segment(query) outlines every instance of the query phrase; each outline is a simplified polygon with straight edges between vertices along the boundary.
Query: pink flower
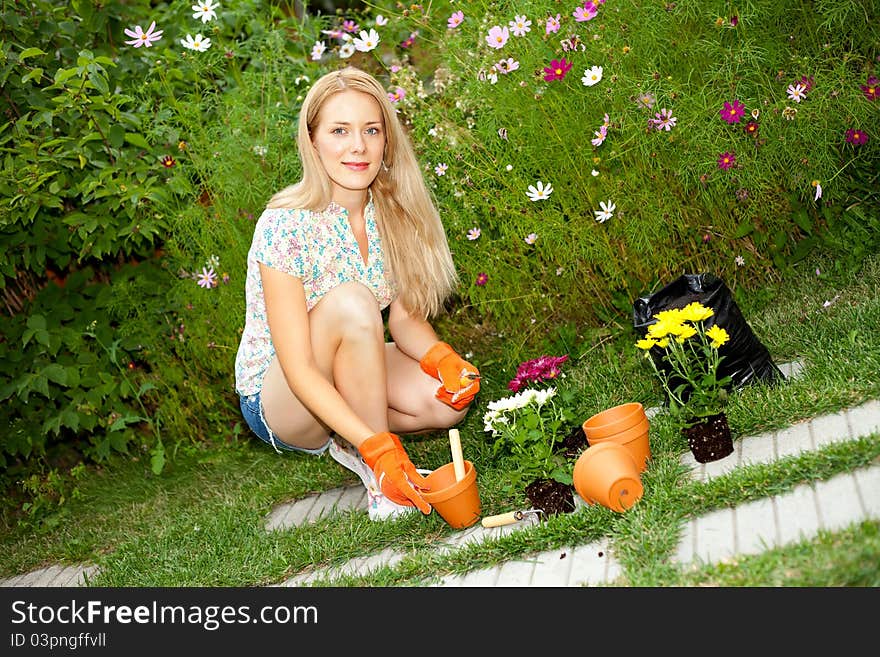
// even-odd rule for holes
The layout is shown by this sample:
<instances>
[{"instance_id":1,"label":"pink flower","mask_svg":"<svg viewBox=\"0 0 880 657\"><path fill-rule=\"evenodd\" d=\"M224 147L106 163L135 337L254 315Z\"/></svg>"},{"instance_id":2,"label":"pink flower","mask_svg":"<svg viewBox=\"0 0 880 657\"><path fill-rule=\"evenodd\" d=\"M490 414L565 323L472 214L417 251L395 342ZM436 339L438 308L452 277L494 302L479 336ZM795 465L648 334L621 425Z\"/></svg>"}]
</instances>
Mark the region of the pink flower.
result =
<instances>
[{"instance_id":1,"label":"pink flower","mask_svg":"<svg viewBox=\"0 0 880 657\"><path fill-rule=\"evenodd\" d=\"M345 32L352 33L357 33L359 30L359 26L352 20L344 20L342 24L342 28Z\"/></svg>"},{"instance_id":2,"label":"pink flower","mask_svg":"<svg viewBox=\"0 0 880 657\"><path fill-rule=\"evenodd\" d=\"M127 36L132 37L132 41L125 41L126 45L131 45L136 48L142 46L149 47L155 42L161 39L163 31L154 31L156 24L154 20L145 33L139 25L135 26L134 31L124 28L124 32Z\"/></svg>"},{"instance_id":3,"label":"pink flower","mask_svg":"<svg viewBox=\"0 0 880 657\"><path fill-rule=\"evenodd\" d=\"M598 8L592 1L587 0L582 7L579 7L575 9L572 15L575 18L576 22L584 22L592 19L598 14Z\"/></svg>"},{"instance_id":4,"label":"pink flower","mask_svg":"<svg viewBox=\"0 0 880 657\"><path fill-rule=\"evenodd\" d=\"M401 48L409 48L413 45L418 34L418 32L412 32L404 41L399 44Z\"/></svg>"},{"instance_id":5,"label":"pink flower","mask_svg":"<svg viewBox=\"0 0 880 657\"><path fill-rule=\"evenodd\" d=\"M862 131L855 129L850 128L846 132L846 141L856 146L863 145L868 141L868 137L866 133Z\"/></svg>"},{"instance_id":6,"label":"pink flower","mask_svg":"<svg viewBox=\"0 0 880 657\"><path fill-rule=\"evenodd\" d=\"M605 140L607 136L607 125L602 125L597 132L594 133L595 138L591 140L591 144L595 146L600 146Z\"/></svg>"},{"instance_id":7,"label":"pink flower","mask_svg":"<svg viewBox=\"0 0 880 657\"><path fill-rule=\"evenodd\" d=\"M485 39L488 45L493 48L498 49L502 48L507 42L509 39L509 31L507 27L496 26L491 27Z\"/></svg>"},{"instance_id":8,"label":"pink flower","mask_svg":"<svg viewBox=\"0 0 880 657\"><path fill-rule=\"evenodd\" d=\"M745 106L738 100L734 100L732 104L729 102L725 102L723 107L719 112L723 120L731 124L739 122L745 112Z\"/></svg>"},{"instance_id":9,"label":"pink flower","mask_svg":"<svg viewBox=\"0 0 880 657\"><path fill-rule=\"evenodd\" d=\"M484 272L480 272L477 276L475 284L479 286L485 286L488 281L488 275Z\"/></svg>"},{"instance_id":10,"label":"pink flower","mask_svg":"<svg viewBox=\"0 0 880 657\"><path fill-rule=\"evenodd\" d=\"M670 109L662 108L659 113L655 113L656 119L652 120L654 127L659 131L663 130L670 131L676 124L677 118L672 115L672 110Z\"/></svg>"},{"instance_id":11,"label":"pink flower","mask_svg":"<svg viewBox=\"0 0 880 657\"><path fill-rule=\"evenodd\" d=\"M556 33L560 28L560 19L562 15L558 14L554 17L550 16L546 19L545 28L545 34Z\"/></svg>"},{"instance_id":12,"label":"pink flower","mask_svg":"<svg viewBox=\"0 0 880 657\"><path fill-rule=\"evenodd\" d=\"M563 80L573 64L568 62L564 59L559 60L551 60L549 67L544 67L544 80L547 81Z\"/></svg>"},{"instance_id":13,"label":"pink flower","mask_svg":"<svg viewBox=\"0 0 880 657\"><path fill-rule=\"evenodd\" d=\"M393 103L397 103L405 97L406 93L404 89L398 86L393 92L388 92L389 101Z\"/></svg>"},{"instance_id":14,"label":"pink flower","mask_svg":"<svg viewBox=\"0 0 880 657\"><path fill-rule=\"evenodd\" d=\"M454 29L458 27L464 20L464 16L463 11L457 11L452 14L447 21L447 25L448 29Z\"/></svg>"},{"instance_id":15,"label":"pink flower","mask_svg":"<svg viewBox=\"0 0 880 657\"><path fill-rule=\"evenodd\" d=\"M736 157L734 152L724 152L719 155L718 160L718 168L723 170L727 170L731 168L736 162Z\"/></svg>"}]
</instances>

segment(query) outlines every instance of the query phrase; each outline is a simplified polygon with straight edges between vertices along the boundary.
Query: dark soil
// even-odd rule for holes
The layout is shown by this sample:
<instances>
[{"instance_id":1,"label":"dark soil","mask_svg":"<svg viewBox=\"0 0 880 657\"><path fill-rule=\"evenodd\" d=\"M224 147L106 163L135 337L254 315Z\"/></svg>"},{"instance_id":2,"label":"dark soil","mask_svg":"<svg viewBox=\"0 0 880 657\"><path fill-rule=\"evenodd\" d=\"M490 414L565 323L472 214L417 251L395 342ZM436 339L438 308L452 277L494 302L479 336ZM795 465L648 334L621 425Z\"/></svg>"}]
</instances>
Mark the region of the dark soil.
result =
<instances>
[{"instance_id":1,"label":"dark soil","mask_svg":"<svg viewBox=\"0 0 880 657\"><path fill-rule=\"evenodd\" d=\"M572 512L575 508L573 486L550 479L538 479L526 486L525 492L533 508L543 510L546 516Z\"/></svg>"},{"instance_id":2,"label":"dark soil","mask_svg":"<svg viewBox=\"0 0 880 657\"><path fill-rule=\"evenodd\" d=\"M586 439L581 423L571 428L571 429L558 445L558 450L563 453L567 459L577 459L580 455L588 446L588 442Z\"/></svg>"},{"instance_id":3,"label":"dark soil","mask_svg":"<svg viewBox=\"0 0 880 657\"><path fill-rule=\"evenodd\" d=\"M696 460L700 463L705 463L721 459L731 454L734 448L730 430L725 413L709 416L705 421L683 429L682 432L687 439L688 445Z\"/></svg>"}]
</instances>

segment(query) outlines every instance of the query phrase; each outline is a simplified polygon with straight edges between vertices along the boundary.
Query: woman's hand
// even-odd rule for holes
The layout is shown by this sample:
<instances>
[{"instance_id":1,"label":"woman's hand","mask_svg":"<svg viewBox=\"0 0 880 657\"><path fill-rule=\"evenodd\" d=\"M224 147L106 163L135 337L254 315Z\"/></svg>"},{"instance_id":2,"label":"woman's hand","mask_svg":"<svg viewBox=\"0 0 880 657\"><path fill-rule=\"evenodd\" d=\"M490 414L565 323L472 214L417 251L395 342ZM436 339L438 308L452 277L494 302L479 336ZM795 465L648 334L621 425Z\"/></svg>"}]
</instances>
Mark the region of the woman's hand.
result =
<instances>
[{"instance_id":1,"label":"woman's hand","mask_svg":"<svg viewBox=\"0 0 880 657\"><path fill-rule=\"evenodd\" d=\"M439 380L442 385L437 389L436 397L457 410L461 410L471 403L480 388L480 374L476 367L462 358L446 342L436 342L420 360L421 369L431 376Z\"/></svg>"}]
</instances>

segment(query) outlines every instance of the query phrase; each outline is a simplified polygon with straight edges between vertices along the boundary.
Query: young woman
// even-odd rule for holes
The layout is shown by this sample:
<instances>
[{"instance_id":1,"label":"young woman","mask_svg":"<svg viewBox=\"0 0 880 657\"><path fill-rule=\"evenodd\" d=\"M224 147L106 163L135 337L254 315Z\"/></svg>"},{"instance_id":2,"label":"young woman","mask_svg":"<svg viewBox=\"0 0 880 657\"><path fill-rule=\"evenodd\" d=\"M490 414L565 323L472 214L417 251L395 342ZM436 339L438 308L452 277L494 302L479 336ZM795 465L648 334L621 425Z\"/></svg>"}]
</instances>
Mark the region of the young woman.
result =
<instances>
[{"instance_id":1,"label":"young woman","mask_svg":"<svg viewBox=\"0 0 880 657\"><path fill-rule=\"evenodd\" d=\"M380 519L417 508L427 515L432 509L420 494L426 483L411 462L397 434L449 428L462 420L479 387L479 371L438 338L428 319L438 314L457 280L443 225L424 181L410 143L382 86L370 75L351 66L318 79L307 94L300 112L297 141L303 172L301 181L274 194L257 223L247 261L245 326L236 357L236 386L245 420L256 435L276 449L320 454L329 449L332 457L358 474L368 489L370 518ZM387 330L393 342L386 342L382 311L388 306Z\"/></svg>"}]
</instances>

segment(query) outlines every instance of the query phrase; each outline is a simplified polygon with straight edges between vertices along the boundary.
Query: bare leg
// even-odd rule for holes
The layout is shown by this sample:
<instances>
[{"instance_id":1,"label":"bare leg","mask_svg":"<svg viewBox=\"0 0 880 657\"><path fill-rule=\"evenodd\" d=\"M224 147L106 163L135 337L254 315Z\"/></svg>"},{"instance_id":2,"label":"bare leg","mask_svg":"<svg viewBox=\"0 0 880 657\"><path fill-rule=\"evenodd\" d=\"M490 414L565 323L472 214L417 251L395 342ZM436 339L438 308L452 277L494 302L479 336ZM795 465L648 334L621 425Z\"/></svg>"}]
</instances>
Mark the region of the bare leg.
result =
<instances>
[{"instance_id":1,"label":"bare leg","mask_svg":"<svg viewBox=\"0 0 880 657\"><path fill-rule=\"evenodd\" d=\"M363 284L352 282L338 286L325 295L309 313L310 330L313 353L318 367L357 414L376 432L391 430L396 433L410 433L453 426L463 418L467 411L456 411L433 397L439 382L422 372L417 361L400 352L393 343L385 344L382 317L373 294ZM319 448L327 442L330 429L318 420L294 395L287 384L278 361L274 358L264 377L262 395L265 418L277 438L288 444L308 448Z\"/></svg>"}]
</instances>

